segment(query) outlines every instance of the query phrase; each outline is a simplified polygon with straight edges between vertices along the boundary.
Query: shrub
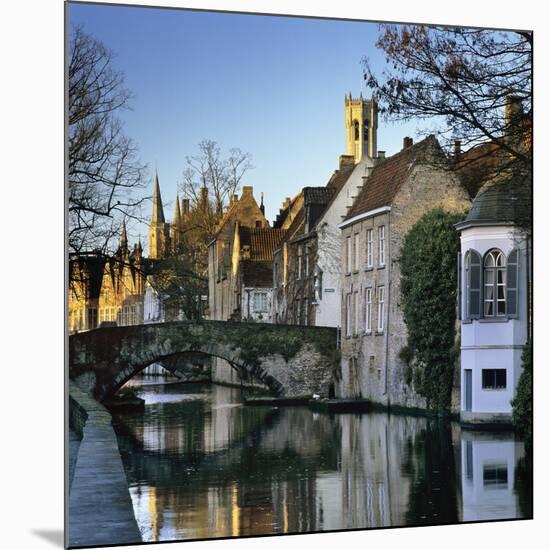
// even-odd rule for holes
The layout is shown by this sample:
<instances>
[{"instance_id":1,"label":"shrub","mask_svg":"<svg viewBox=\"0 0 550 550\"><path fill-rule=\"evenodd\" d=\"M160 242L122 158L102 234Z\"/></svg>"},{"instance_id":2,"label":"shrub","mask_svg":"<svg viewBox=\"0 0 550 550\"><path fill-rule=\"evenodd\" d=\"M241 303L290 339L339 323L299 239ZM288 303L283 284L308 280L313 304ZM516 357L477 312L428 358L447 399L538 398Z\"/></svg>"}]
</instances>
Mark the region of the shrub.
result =
<instances>
[{"instance_id":1,"label":"shrub","mask_svg":"<svg viewBox=\"0 0 550 550\"><path fill-rule=\"evenodd\" d=\"M529 440L532 435L532 402L533 398L532 391L532 347L528 343L524 348L522 356L522 365L523 369L518 382L515 397L512 402L513 412L513 421L517 430Z\"/></svg>"},{"instance_id":2,"label":"shrub","mask_svg":"<svg viewBox=\"0 0 550 550\"><path fill-rule=\"evenodd\" d=\"M401 289L403 313L408 332L408 354L414 357L416 365L412 378L417 391L426 398L428 408L445 411L450 408L453 373L456 354L453 348L456 334L456 290L457 284L456 259L459 248L459 236L453 225L465 217L463 213L448 213L441 209L434 209L425 214L413 227L405 237L401 254Z\"/></svg>"}]
</instances>

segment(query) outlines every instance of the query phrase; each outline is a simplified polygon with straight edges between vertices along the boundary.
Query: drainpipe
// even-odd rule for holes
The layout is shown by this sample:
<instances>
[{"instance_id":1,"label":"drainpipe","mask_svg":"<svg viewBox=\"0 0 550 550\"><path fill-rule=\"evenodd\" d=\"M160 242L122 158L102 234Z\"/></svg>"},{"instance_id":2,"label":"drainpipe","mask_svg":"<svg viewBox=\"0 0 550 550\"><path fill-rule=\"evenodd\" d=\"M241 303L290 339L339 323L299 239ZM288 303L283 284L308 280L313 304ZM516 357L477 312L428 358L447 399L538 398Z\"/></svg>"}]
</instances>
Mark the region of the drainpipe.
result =
<instances>
[{"instance_id":1,"label":"drainpipe","mask_svg":"<svg viewBox=\"0 0 550 550\"><path fill-rule=\"evenodd\" d=\"M384 395L388 396L388 362L389 340L389 321L390 317L391 295L390 289L391 285L391 267L392 263L391 246L391 233L390 226L391 212L388 213L387 249L386 259L387 265L387 282L386 286L387 290L387 305L385 338L385 349L384 390Z\"/></svg>"}]
</instances>

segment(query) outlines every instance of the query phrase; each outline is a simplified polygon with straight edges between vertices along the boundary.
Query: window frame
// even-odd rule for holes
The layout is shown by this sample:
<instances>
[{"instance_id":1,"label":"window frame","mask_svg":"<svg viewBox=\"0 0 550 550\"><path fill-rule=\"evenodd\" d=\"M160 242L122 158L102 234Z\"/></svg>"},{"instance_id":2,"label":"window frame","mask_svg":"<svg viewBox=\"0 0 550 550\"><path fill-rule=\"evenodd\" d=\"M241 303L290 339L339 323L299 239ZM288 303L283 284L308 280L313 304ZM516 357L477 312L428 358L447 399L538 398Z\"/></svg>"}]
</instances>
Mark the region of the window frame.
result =
<instances>
[{"instance_id":1,"label":"window frame","mask_svg":"<svg viewBox=\"0 0 550 550\"><path fill-rule=\"evenodd\" d=\"M346 265L345 263L346 270L346 274L350 274L351 272L351 235L347 235L349 236L346 236Z\"/></svg>"},{"instance_id":2,"label":"window frame","mask_svg":"<svg viewBox=\"0 0 550 550\"><path fill-rule=\"evenodd\" d=\"M372 287L367 287L364 292L365 298L365 309L364 307L365 315L365 334L371 334L372 332Z\"/></svg>"},{"instance_id":3,"label":"window frame","mask_svg":"<svg viewBox=\"0 0 550 550\"><path fill-rule=\"evenodd\" d=\"M499 248L492 248L486 252L483 258L482 268L483 282L482 286L483 288L483 319L506 318L507 260L506 256ZM492 297L487 299L488 288L492 289ZM499 298L499 288L502 288L502 298ZM499 304L503 304L502 312L499 312ZM492 282L487 283L487 280L491 274ZM487 265L489 259L493 261L493 265ZM488 304L492 309L492 313L488 313ZM498 265L499 259L504 263Z\"/></svg>"},{"instance_id":4,"label":"window frame","mask_svg":"<svg viewBox=\"0 0 550 550\"><path fill-rule=\"evenodd\" d=\"M373 243L373 227L366 230L367 247L366 262L367 268L372 268L374 264Z\"/></svg>"},{"instance_id":5,"label":"window frame","mask_svg":"<svg viewBox=\"0 0 550 550\"><path fill-rule=\"evenodd\" d=\"M481 377L481 389L485 391L506 391L508 383L507 368L482 368ZM490 373L494 373L494 379L491 384L486 384L486 375L488 378ZM497 373L504 374L504 385L498 383Z\"/></svg>"},{"instance_id":6,"label":"window frame","mask_svg":"<svg viewBox=\"0 0 550 550\"><path fill-rule=\"evenodd\" d=\"M384 329L385 309L385 287L380 285L377 289L377 333L383 333Z\"/></svg>"},{"instance_id":7,"label":"window frame","mask_svg":"<svg viewBox=\"0 0 550 550\"><path fill-rule=\"evenodd\" d=\"M386 266L386 258L385 235L385 225L378 226L378 262L379 266Z\"/></svg>"}]
</instances>

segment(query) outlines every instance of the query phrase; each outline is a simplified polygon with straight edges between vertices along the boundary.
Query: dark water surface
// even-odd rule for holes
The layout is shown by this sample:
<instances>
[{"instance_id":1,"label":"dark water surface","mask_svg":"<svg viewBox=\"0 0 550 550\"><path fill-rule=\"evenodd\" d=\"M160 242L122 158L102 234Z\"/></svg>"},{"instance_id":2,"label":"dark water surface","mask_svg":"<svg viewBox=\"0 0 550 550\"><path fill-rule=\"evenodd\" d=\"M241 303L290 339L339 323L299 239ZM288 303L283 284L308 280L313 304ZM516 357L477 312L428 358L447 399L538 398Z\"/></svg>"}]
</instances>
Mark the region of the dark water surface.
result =
<instances>
[{"instance_id":1,"label":"dark water surface","mask_svg":"<svg viewBox=\"0 0 550 550\"><path fill-rule=\"evenodd\" d=\"M425 418L376 413L327 415L312 412L306 407L243 407L241 390L209 385L171 384L163 386L143 385L138 395L146 400L145 414L127 413L116 416L115 425L135 512L144 541L188 539L391 526L420 525L528 517L532 515L532 492L530 478L525 471L524 444L512 436L461 430L457 424L439 422Z\"/></svg>"}]
</instances>

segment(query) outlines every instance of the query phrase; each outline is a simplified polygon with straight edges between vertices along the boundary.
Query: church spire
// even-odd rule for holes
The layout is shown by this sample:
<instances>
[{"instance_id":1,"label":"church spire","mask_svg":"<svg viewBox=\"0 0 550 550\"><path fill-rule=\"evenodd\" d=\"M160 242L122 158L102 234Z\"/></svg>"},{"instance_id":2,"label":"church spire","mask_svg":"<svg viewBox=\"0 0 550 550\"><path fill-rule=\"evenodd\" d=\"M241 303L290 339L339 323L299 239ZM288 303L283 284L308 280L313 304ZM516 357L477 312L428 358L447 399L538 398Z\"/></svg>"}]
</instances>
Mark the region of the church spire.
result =
<instances>
[{"instance_id":1,"label":"church spire","mask_svg":"<svg viewBox=\"0 0 550 550\"><path fill-rule=\"evenodd\" d=\"M177 192L176 196L175 207L173 222L173 226L174 226L179 229L181 228L182 219L181 214L179 198L179 194Z\"/></svg>"},{"instance_id":2,"label":"church spire","mask_svg":"<svg viewBox=\"0 0 550 550\"><path fill-rule=\"evenodd\" d=\"M158 178L158 172L155 176L154 192L153 199L153 210L151 222L152 224L165 223L165 221L160 190Z\"/></svg>"},{"instance_id":3,"label":"church spire","mask_svg":"<svg viewBox=\"0 0 550 550\"><path fill-rule=\"evenodd\" d=\"M120 244L121 249L127 249L128 245L127 232L126 228L125 219L123 221L122 228Z\"/></svg>"}]
</instances>

